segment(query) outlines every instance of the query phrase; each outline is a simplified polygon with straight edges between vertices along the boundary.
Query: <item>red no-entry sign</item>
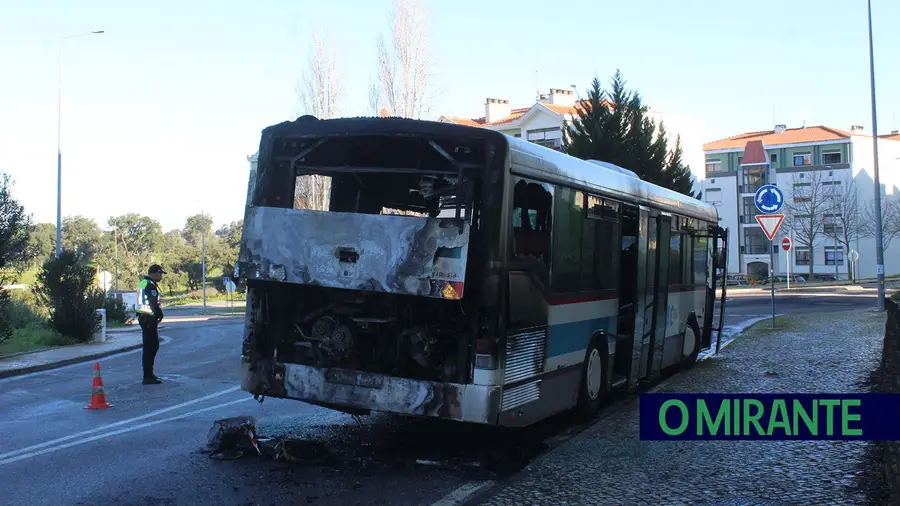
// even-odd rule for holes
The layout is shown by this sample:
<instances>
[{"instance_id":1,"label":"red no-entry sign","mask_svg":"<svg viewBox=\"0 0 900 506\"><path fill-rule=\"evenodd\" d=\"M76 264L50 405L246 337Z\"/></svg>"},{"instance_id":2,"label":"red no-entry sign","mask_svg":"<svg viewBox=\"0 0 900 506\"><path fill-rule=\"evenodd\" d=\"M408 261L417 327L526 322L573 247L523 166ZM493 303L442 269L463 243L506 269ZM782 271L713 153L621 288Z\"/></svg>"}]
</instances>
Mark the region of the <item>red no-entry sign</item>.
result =
<instances>
[{"instance_id":1,"label":"red no-entry sign","mask_svg":"<svg viewBox=\"0 0 900 506\"><path fill-rule=\"evenodd\" d=\"M790 251L792 244L791 239L788 237L784 237L781 242L781 246L784 251Z\"/></svg>"}]
</instances>

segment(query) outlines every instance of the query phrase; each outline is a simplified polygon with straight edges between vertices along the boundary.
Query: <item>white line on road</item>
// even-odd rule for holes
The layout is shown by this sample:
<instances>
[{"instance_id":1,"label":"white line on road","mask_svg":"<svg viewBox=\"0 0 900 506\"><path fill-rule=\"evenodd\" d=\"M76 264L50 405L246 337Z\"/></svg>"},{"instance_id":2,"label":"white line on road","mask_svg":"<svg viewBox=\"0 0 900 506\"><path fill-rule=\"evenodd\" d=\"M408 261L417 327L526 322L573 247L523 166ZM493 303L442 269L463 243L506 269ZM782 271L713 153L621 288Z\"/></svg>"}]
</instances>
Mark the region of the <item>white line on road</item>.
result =
<instances>
[{"instance_id":1,"label":"white line on road","mask_svg":"<svg viewBox=\"0 0 900 506\"><path fill-rule=\"evenodd\" d=\"M41 443L9 452L0 454L0 464L3 464L3 460L14 455L28 452L83 436L93 434L108 429L125 425L141 420L154 417L164 413L202 402L210 399L236 391L241 388L237 386L199 398L188 401L172 406L147 413L143 415L110 424L97 427L74 434ZM241 400L245 400L251 398L249 397Z\"/></svg>"},{"instance_id":2,"label":"white line on road","mask_svg":"<svg viewBox=\"0 0 900 506\"><path fill-rule=\"evenodd\" d=\"M486 481L482 482L470 482L463 485L430 506L456 506L464 503L480 492L494 485L495 481Z\"/></svg>"},{"instance_id":3,"label":"white line on road","mask_svg":"<svg viewBox=\"0 0 900 506\"><path fill-rule=\"evenodd\" d=\"M156 420L106 433L44 449L20 455L6 459L0 461L0 466L18 461L87 443L152 426L167 422L183 419L191 416L247 401L253 399L248 397L197 410L173 417Z\"/></svg>"}]
</instances>

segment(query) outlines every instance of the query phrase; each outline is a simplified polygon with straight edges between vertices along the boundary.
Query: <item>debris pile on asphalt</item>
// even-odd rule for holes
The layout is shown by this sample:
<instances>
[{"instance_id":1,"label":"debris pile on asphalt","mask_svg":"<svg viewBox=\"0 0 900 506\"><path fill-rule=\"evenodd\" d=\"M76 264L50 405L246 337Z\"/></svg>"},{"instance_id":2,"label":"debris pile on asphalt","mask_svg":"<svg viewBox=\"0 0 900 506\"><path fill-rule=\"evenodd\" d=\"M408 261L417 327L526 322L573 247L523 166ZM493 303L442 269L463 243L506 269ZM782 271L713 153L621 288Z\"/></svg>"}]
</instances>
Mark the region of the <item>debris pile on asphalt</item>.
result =
<instances>
[{"instance_id":1,"label":"debris pile on asphalt","mask_svg":"<svg viewBox=\"0 0 900 506\"><path fill-rule=\"evenodd\" d=\"M207 449L202 452L217 460L237 460L248 456L294 466L323 466L361 472L374 468L436 468L462 475L470 479L500 479L521 469L547 448L539 434L507 433L502 438L495 432L476 427L462 427L411 420L394 421L389 424L369 424L361 426L357 424L331 426L325 431L293 431L279 425L268 427L275 435L259 435L255 418L251 416L240 416L215 421L210 431ZM435 438L435 434L445 434L447 438Z\"/></svg>"},{"instance_id":2,"label":"debris pile on asphalt","mask_svg":"<svg viewBox=\"0 0 900 506\"><path fill-rule=\"evenodd\" d=\"M242 416L217 420L208 434L207 450L210 454L210 458L218 460L233 460L241 458L247 453L254 453L261 455L257 440L256 426L257 422L253 416Z\"/></svg>"}]
</instances>

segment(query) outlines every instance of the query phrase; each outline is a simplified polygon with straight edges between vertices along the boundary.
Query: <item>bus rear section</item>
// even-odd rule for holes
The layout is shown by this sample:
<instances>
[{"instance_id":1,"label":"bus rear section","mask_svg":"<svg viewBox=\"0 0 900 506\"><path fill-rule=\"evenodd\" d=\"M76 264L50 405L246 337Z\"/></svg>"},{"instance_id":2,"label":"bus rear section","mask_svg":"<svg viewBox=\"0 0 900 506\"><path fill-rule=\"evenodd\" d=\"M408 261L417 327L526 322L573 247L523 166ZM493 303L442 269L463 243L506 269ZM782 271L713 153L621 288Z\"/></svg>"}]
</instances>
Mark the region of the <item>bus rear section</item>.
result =
<instances>
[{"instance_id":1,"label":"bus rear section","mask_svg":"<svg viewBox=\"0 0 900 506\"><path fill-rule=\"evenodd\" d=\"M502 167L503 136L478 129L398 119L347 119L322 121L302 118L263 131L257 173L251 185L238 264L239 275L249 283L242 357L242 389L256 395L295 399L355 414L377 411L495 424L500 387L471 384L475 353L498 315L482 306L485 262L476 260L484 257L486 226L480 219L482 182L494 167Z\"/></svg>"}]
</instances>

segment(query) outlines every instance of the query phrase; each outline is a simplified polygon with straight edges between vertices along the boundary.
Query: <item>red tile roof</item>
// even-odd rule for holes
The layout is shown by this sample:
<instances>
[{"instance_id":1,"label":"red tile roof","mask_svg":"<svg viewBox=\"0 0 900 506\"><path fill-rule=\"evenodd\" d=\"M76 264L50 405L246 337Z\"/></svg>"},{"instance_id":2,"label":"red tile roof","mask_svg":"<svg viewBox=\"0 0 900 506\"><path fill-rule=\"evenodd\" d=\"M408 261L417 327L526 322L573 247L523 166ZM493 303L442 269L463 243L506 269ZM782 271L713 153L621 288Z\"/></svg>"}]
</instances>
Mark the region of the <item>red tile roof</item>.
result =
<instances>
[{"instance_id":1,"label":"red tile roof","mask_svg":"<svg viewBox=\"0 0 900 506\"><path fill-rule=\"evenodd\" d=\"M766 146L771 147L777 145L818 142L835 140L850 139L851 133L839 129L823 126L810 126L810 127L787 129L780 133L771 130L745 133L703 144L704 151L731 149L738 149L744 147L748 141L760 141Z\"/></svg>"},{"instance_id":2,"label":"red tile roof","mask_svg":"<svg viewBox=\"0 0 900 506\"><path fill-rule=\"evenodd\" d=\"M475 118L465 118L450 116L443 116L444 118L457 124L472 126L496 126L511 123L519 119L534 107L534 105L530 107L512 109L509 115L493 122L487 123L485 117ZM560 115L573 115L577 114L577 106L581 104L587 104L587 101L577 101L574 105L540 104L548 109Z\"/></svg>"},{"instance_id":3,"label":"red tile roof","mask_svg":"<svg viewBox=\"0 0 900 506\"><path fill-rule=\"evenodd\" d=\"M743 152L742 165L759 164L764 164L768 163L762 140L752 140L747 142Z\"/></svg>"},{"instance_id":4,"label":"red tile roof","mask_svg":"<svg viewBox=\"0 0 900 506\"><path fill-rule=\"evenodd\" d=\"M900 133L890 133L892 134L887 134L879 135L879 139L883 139L900 141Z\"/></svg>"}]
</instances>

